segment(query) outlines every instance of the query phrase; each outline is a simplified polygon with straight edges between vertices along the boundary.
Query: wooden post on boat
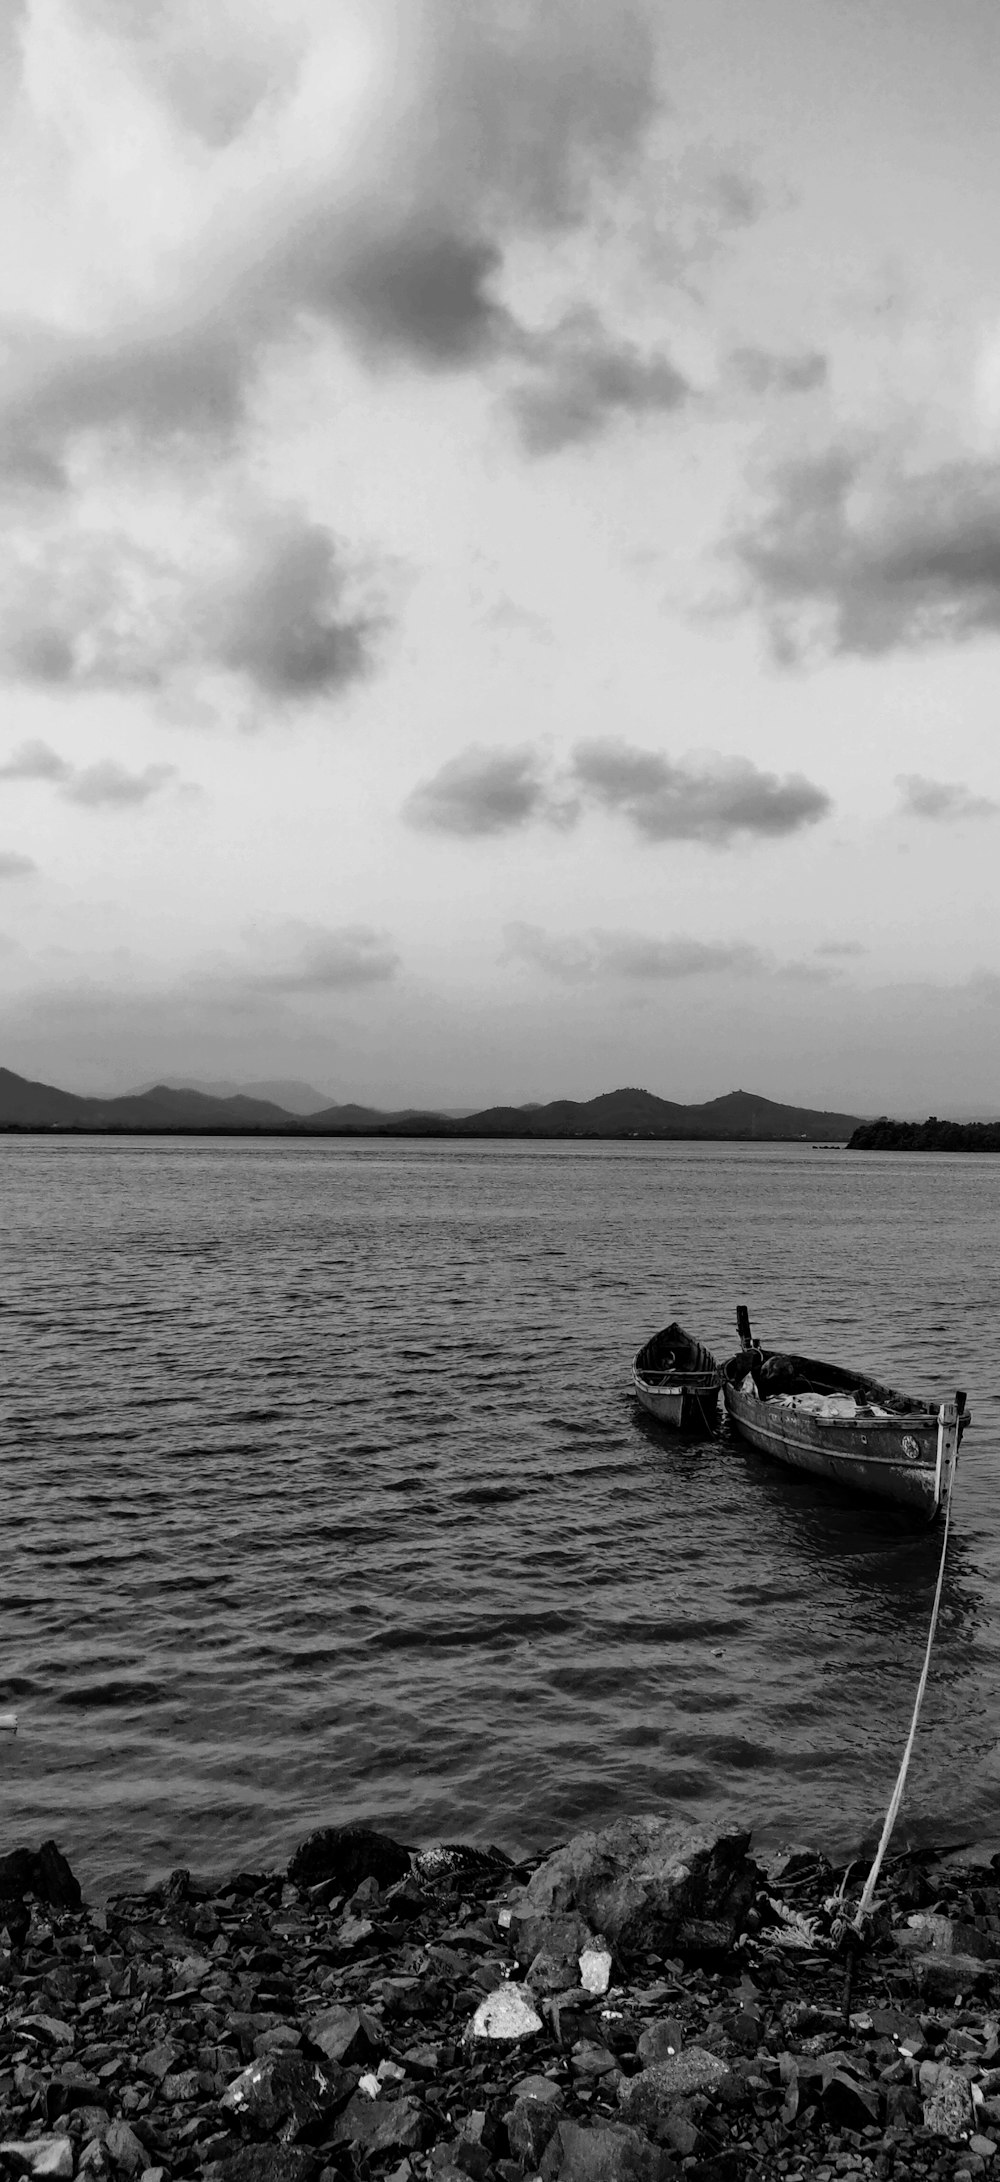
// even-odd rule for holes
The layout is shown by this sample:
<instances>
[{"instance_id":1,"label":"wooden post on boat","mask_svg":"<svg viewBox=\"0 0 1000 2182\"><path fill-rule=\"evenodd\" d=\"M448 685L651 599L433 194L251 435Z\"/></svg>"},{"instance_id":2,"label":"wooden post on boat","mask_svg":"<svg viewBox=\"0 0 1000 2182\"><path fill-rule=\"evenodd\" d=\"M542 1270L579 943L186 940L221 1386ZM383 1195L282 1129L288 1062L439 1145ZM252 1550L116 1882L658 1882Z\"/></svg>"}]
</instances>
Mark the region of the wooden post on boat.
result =
<instances>
[{"instance_id":1,"label":"wooden post on boat","mask_svg":"<svg viewBox=\"0 0 1000 2182\"><path fill-rule=\"evenodd\" d=\"M740 1337L742 1349L747 1350L752 1347L752 1333L748 1308L744 1303L737 1307L737 1330Z\"/></svg>"},{"instance_id":2,"label":"wooden post on boat","mask_svg":"<svg viewBox=\"0 0 1000 2182\"><path fill-rule=\"evenodd\" d=\"M956 1390L955 1401L941 1404L939 1411L934 1496L934 1514L950 1499L957 1459L960 1427L960 1421L964 1413L966 1395L964 1390Z\"/></svg>"}]
</instances>

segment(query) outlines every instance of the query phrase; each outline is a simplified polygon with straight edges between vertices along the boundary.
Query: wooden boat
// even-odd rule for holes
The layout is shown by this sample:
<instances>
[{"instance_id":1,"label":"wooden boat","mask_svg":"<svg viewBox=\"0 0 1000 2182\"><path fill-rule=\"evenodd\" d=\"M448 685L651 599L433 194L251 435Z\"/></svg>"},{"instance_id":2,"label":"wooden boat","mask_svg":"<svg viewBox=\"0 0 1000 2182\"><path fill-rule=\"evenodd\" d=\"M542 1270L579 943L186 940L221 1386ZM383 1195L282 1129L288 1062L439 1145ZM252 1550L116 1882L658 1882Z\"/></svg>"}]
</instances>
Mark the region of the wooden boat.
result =
<instances>
[{"instance_id":1,"label":"wooden boat","mask_svg":"<svg viewBox=\"0 0 1000 2182\"><path fill-rule=\"evenodd\" d=\"M962 1434L971 1419L961 1389L950 1402L935 1404L901 1394L861 1373L801 1356L766 1350L753 1340L745 1305L736 1314L742 1349L721 1368L725 1409L736 1431L761 1451L781 1461L868 1494L905 1505L933 1520L948 1498Z\"/></svg>"},{"instance_id":2,"label":"wooden boat","mask_svg":"<svg viewBox=\"0 0 1000 2182\"><path fill-rule=\"evenodd\" d=\"M719 1365L712 1354L675 1321L654 1335L640 1348L633 1360L632 1373L636 1396L641 1406L657 1419L675 1426L708 1429L717 1417L721 1374Z\"/></svg>"}]
</instances>

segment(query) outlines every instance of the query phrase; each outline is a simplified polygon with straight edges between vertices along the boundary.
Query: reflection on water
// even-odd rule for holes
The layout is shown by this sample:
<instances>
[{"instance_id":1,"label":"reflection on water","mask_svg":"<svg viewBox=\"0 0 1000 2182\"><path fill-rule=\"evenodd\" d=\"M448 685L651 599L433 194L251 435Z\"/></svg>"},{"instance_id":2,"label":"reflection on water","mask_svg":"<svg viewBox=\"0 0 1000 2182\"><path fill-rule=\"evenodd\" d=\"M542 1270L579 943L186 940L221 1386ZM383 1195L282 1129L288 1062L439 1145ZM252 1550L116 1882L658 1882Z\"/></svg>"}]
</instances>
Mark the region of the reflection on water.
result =
<instances>
[{"instance_id":1,"label":"reflection on water","mask_svg":"<svg viewBox=\"0 0 1000 2182\"><path fill-rule=\"evenodd\" d=\"M978 1830L996 1803L998 1566L992 1480L1000 1319L994 1253L1000 1162L743 1147L124 1143L0 1139L4 1190L0 1410L7 1474L5 1583L0 1599L0 1705L18 1704L23 1731L0 1742L6 1833L57 1836L91 1885L152 1875L181 1860L210 1870L278 1860L311 1824L374 1816L412 1840L461 1835L536 1850L572 1827L642 1807L753 1820L764 1837L798 1835L846 1852L880 1821L910 1719L937 1572L939 1537L900 1512L773 1464L721 1428L699 1441L670 1433L634 1407L628 1365L642 1338L675 1315L722 1356L735 1346L735 1303L746 1298L762 1340L856 1365L920 1394L969 1385L975 1424L963 1447L939 1634L901 1832Z\"/></svg>"}]
</instances>

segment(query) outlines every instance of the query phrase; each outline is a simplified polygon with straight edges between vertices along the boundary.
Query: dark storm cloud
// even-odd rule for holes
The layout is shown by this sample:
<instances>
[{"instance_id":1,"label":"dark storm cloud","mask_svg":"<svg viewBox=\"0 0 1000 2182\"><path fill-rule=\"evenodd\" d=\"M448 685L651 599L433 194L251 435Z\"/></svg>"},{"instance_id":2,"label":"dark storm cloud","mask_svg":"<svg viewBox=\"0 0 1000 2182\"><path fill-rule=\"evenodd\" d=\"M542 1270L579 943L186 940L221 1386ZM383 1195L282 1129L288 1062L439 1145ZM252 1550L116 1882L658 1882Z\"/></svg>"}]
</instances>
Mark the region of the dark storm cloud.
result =
<instances>
[{"instance_id":1,"label":"dark storm cloud","mask_svg":"<svg viewBox=\"0 0 1000 2182\"><path fill-rule=\"evenodd\" d=\"M338 694L368 671L381 619L349 603L350 577L330 532L285 511L242 510L225 574L203 579L187 557L154 556L120 532L51 534L10 576L0 619L0 663L14 679L73 688L160 689L187 666L234 676L262 698L289 703Z\"/></svg>"},{"instance_id":2,"label":"dark storm cloud","mask_svg":"<svg viewBox=\"0 0 1000 2182\"><path fill-rule=\"evenodd\" d=\"M246 982L255 991L291 994L321 994L387 982L397 975L401 959L385 933L364 925L353 925L311 935L291 959L253 973Z\"/></svg>"},{"instance_id":3,"label":"dark storm cloud","mask_svg":"<svg viewBox=\"0 0 1000 2182\"><path fill-rule=\"evenodd\" d=\"M690 383L664 354L643 355L633 344L612 340L595 312L581 309L567 316L551 333L525 343L533 371L508 397L526 449L533 454L553 453L568 445L593 440L615 417L677 410L692 392Z\"/></svg>"},{"instance_id":4,"label":"dark storm cloud","mask_svg":"<svg viewBox=\"0 0 1000 2182\"><path fill-rule=\"evenodd\" d=\"M870 657L936 642L953 643L1000 631L1000 462L965 458L915 472L878 460L875 450L835 446L819 457L788 462L773 472L758 520L741 528L731 545L753 598L766 618L777 657L789 664L815 649Z\"/></svg>"},{"instance_id":5,"label":"dark storm cloud","mask_svg":"<svg viewBox=\"0 0 1000 2182\"><path fill-rule=\"evenodd\" d=\"M20 853L0 849L0 881L33 875L38 868L32 859Z\"/></svg>"},{"instance_id":6,"label":"dark storm cloud","mask_svg":"<svg viewBox=\"0 0 1000 2182\"><path fill-rule=\"evenodd\" d=\"M405 820L414 827L473 839L513 831L540 817L567 823L573 812L555 800L544 778L541 756L529 748L513 750L471 748L444 764L432 778L416 787L402 809Z\"/></svg>"},{"instance_id":7,"label":"dark storm cloud","mask_svg":"<svg viewBox=\"0 0 1000 2182\"><path fill-rule=\"evenodd\" d=\"M524 961L565 983L581 983L604 979L643 983L671 982L697 976L757 970L763 962L756 948L740 943L707 943L681 936L662 940L644 934L595 929L581 935L554 935L533 924L517 922L504 928L506 957Z\"/></svg>"},{"instance_id":8,"label":"dark storm cloud","mask_svg":"<svg viewBox=\"0 0 1000 2182\"><path fill-rule=\"evenodd\" d=\"M855 940L832 940L819 943L814 952L820 956L834 958L850 958L864 956L869 951L863 944Z\"/></svg>"},{"instance_id":9,"label":"dark storm cloud","mask_svg":"<svg viewBox=\"0 0 1000 2182\"><path fill-rule=\"evenodd\" d=\"M748 391L757 394L776 393L799 394L812 391L826 383L828 375L827 359L821 352L809 351L794 355L786 355L754 347L745 347L734 351L730 361L737 378Z\"/></svg>"},{"instance_id":10,"label":"dark storm cloud","mask_svg":"<svg viewBox=\"0 0 1000 2182\"><path fill-rule=\"evenodd\" d=\"M821 820L833 807L828 793L798 773L780 777L761 770L746 758L719 759L710 765L687 759L675 762L659 751L647 751L611 738L578 744L572 754L572 775L581 793L607 810L621 812L647 841L698 840L717 848L729 845L741 834L759 838L783 838Z\"/></svg>"},{"instance_id":11,"label":"dark storm cloud","mask_svg":"<svg viewBox=\"0 0 1000 2182\"><path fill-rule=\"evenodd\" d=\"M99 761L85 767L74 767L44 742L33 741L21 745L8 760L0 764L0 781L38 781L52 784L65 799L88 808L134 808L145 803L176 777L176 769L169 765L150 765L140 772L134 772L114 760Z\"/></svg>"},{"instance_id":12,"label":"dark storm cloud","mask_svg":"<svg viewBox=\"0 0 1000 2182\"><path fill-rule=\"evenodd\" d=\"M907 815L938 822L952 822L972 818L983 818L997 815L1000 805L991 799L975 795L965 784L935 780L918 774L896 775L896 783L900 790L900 810Z\"/></svg>"}]
</instances>

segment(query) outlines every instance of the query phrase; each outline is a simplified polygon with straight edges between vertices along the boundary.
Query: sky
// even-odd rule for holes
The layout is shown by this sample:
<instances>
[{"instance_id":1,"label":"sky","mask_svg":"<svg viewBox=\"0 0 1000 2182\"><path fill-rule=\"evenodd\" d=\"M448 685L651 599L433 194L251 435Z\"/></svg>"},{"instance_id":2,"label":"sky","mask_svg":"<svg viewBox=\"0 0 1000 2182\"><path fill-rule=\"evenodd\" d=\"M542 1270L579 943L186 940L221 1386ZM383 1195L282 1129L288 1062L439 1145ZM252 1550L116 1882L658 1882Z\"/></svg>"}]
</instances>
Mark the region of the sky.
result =
<instances>
[{"instance_id":1,"label":"sky","mask_svg":"<svg viewBox=\"0 0 1000 2182\"><path fill-rule=\"evenodd\" d=\"M23 0L7 0L0 41L0 1065L78 1091L119 1091L168 1075L205 1082L302 1077L336 1100L457 1107L590 1095L630 1083L685 1102L735 1089L860 1113L1000 1113L1000 265L999 12L992 0L595 0Z\"/></svg>"}]
</instances>

